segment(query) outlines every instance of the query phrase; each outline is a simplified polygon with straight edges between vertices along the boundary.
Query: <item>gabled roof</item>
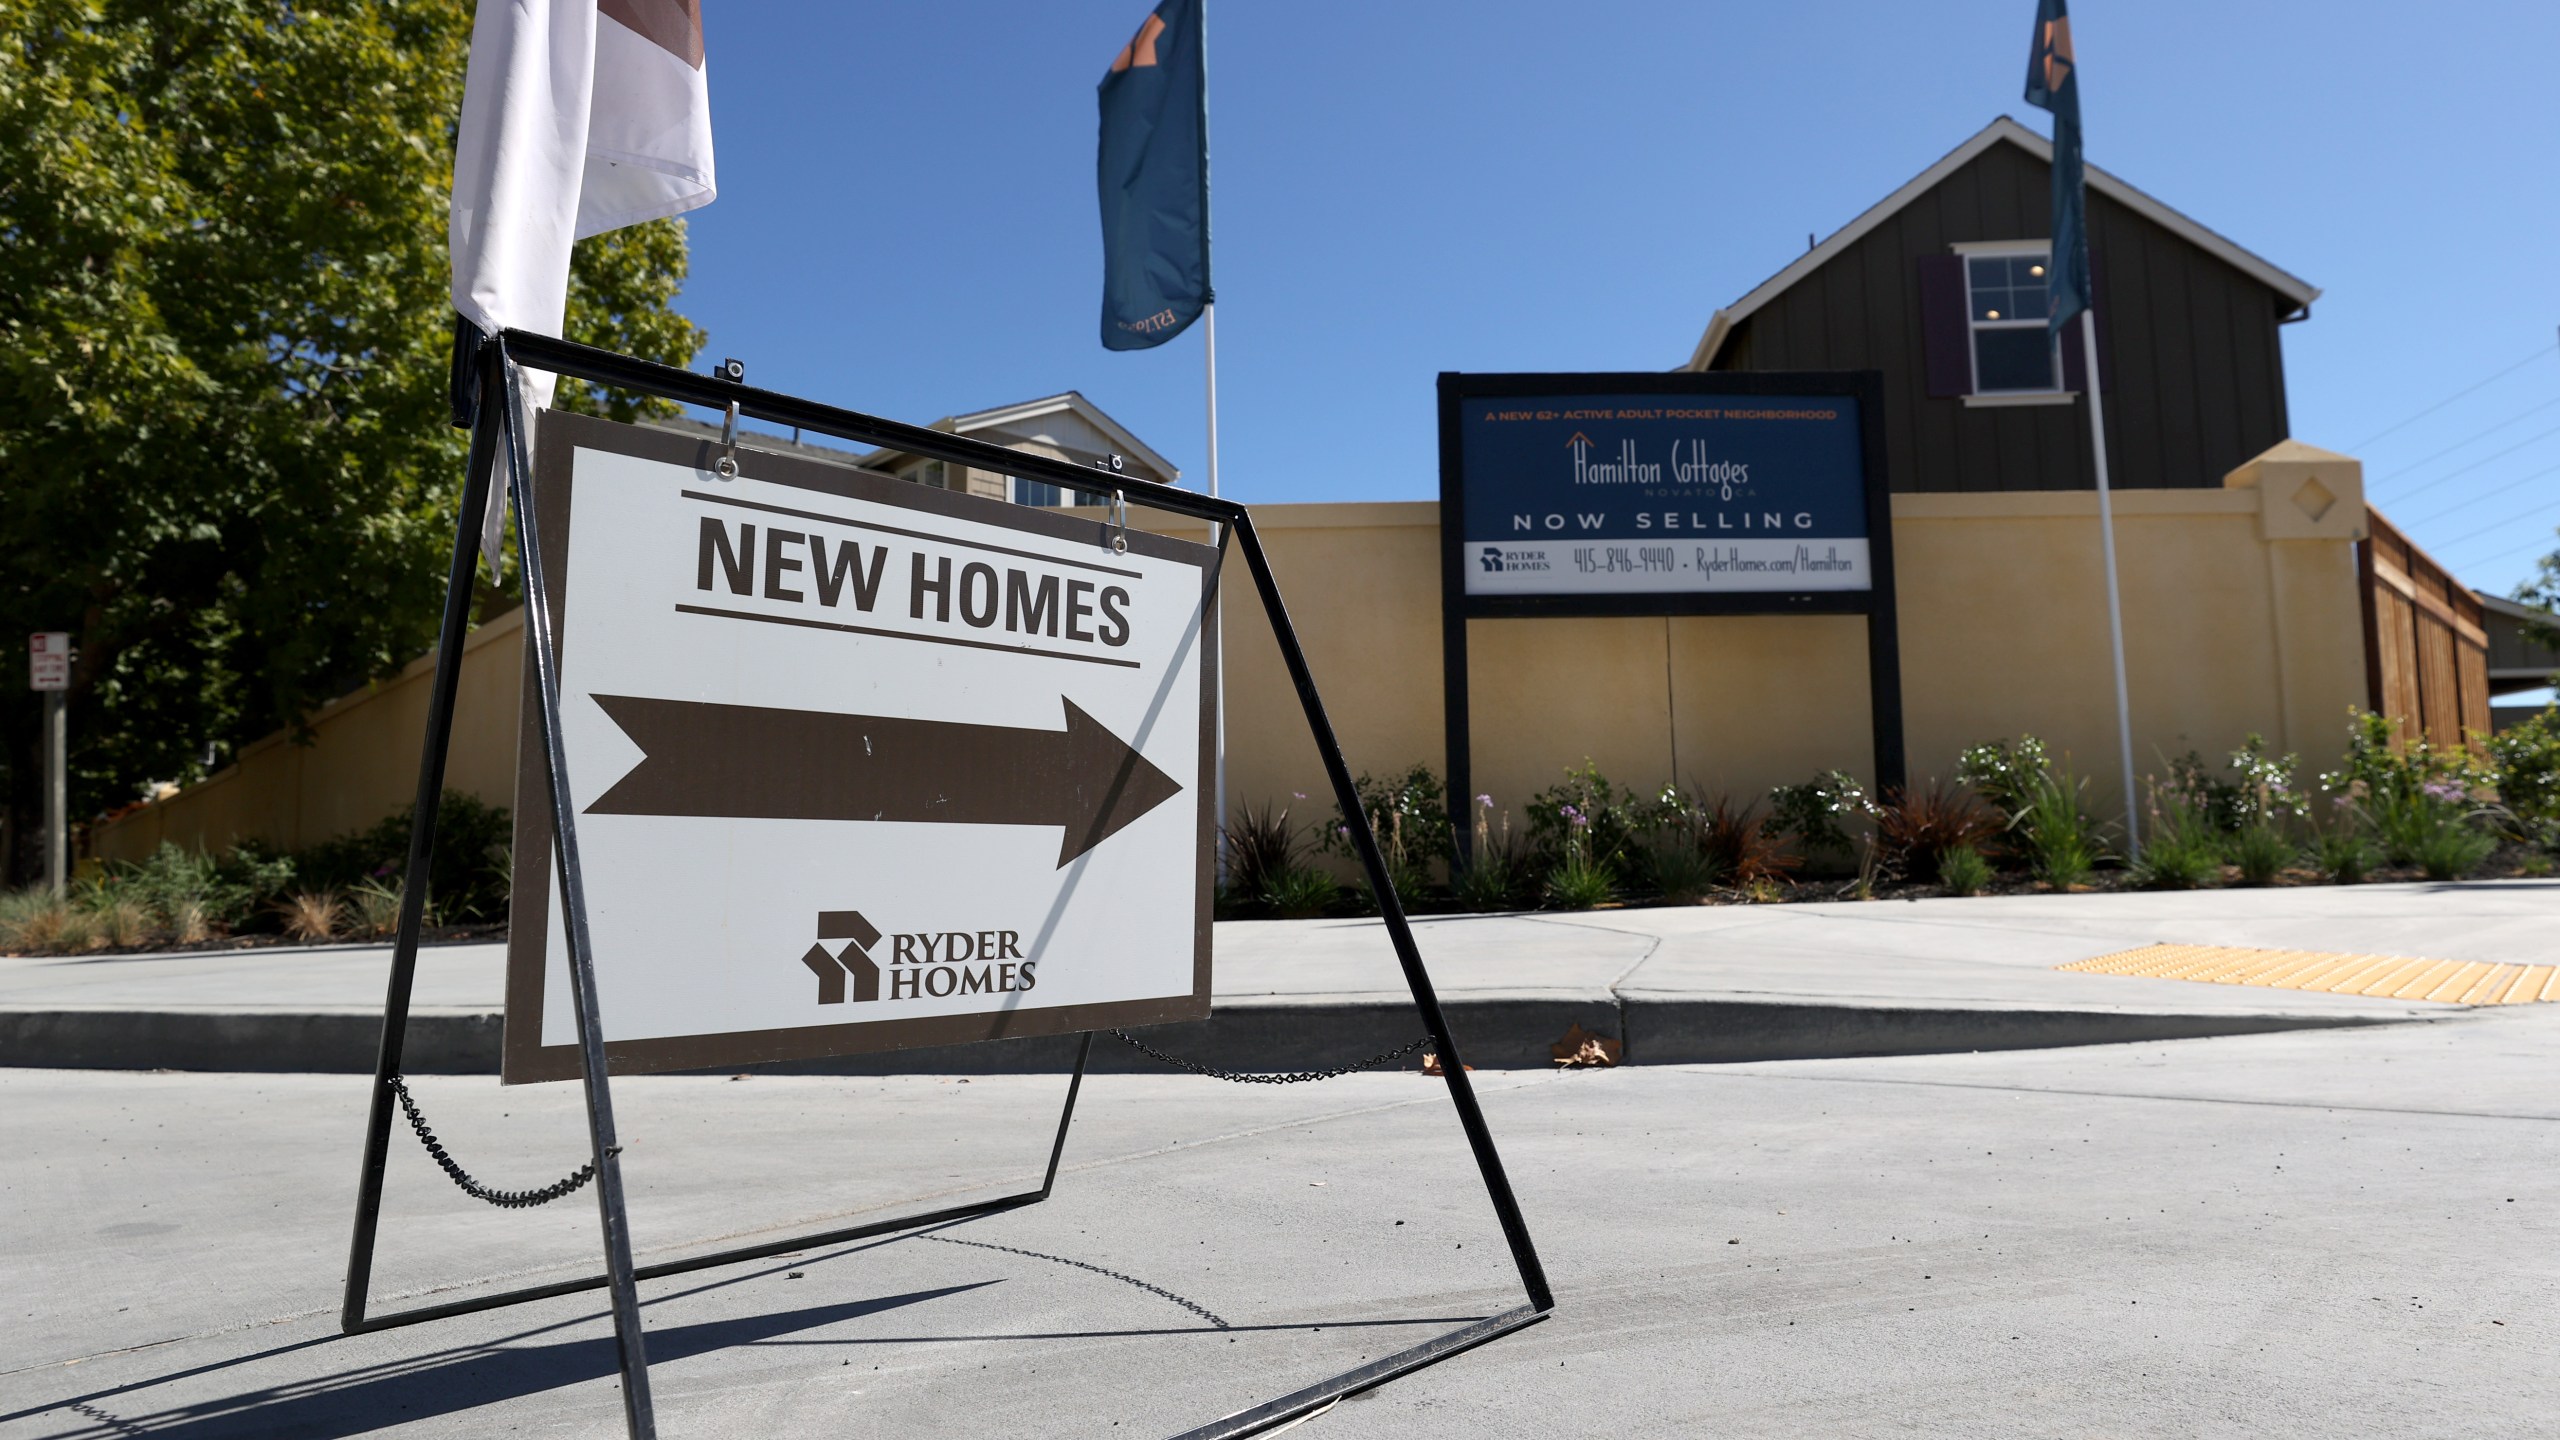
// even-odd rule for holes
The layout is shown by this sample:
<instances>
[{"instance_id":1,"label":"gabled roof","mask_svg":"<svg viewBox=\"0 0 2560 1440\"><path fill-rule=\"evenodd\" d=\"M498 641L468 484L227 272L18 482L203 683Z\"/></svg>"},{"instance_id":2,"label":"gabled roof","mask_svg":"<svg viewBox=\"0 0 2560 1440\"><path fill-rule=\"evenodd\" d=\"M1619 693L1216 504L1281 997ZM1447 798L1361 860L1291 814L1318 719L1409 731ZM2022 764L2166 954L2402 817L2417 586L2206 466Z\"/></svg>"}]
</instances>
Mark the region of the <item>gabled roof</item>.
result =
<instances>
[{"instance_id":1,"label":"gabled roof","mask_svg":"<svg viewBox=\"0 0 2560 1440\"><path fill-rule=\"evenodd\" d=\"M1718 310L1711 319L1686 368L1703 371L1714 361L1734 326L1806 276L1847 250L1873 229L1996 144L2014 144L2047 165L2052 161L2051 141L2004 115L1730 306ZM2280 294L2298 311L2306 310L2322 291L2099 167L2085 166L2085 186L2186 240Z\"/></svg>"},{"instance_id":2,"label":"gabled roof","mask_svg":"<svg viewBox=\"0 0 2560 1440\"><path fill-rule=\"evenodd\" d=\"M982 411L942 417L927 428L964 436L980 430L1010 428L1051 415L1069 413L1087 423L1110 441L1116 452L1149 468L1170 482L1180 477L1178 468L1078 392L1072 391ZM882 468L905 452L883 449L862 456L859 463L871 468ZM1079 459L1102 459L1096 456Z\"/></svg>"}]
</instances>

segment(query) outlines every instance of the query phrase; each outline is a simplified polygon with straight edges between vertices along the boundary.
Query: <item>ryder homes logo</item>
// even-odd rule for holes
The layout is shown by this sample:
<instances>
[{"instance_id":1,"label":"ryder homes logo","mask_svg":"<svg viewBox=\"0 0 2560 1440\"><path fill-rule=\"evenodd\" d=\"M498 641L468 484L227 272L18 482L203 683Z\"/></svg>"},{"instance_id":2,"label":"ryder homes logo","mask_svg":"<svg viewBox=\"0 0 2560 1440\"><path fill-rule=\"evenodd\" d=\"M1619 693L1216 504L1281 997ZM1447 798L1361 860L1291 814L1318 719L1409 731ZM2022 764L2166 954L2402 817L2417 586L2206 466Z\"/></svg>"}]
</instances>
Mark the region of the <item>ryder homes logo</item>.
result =
<instances>
[{"instance_id":1,"label":"ryder homes logo","mask_svg":"<svg viewBox=\"0 0 2560 1440\"><path fill-rule=\"evenodd\" d=\"M1018 930L881 933L860 911L818 911L816 923L817 941L799 959L819 980L818 1004L839 1004L848 1001L847 980L852 980L850 999L856 1003L881 1001L884 970L889 983L888 1000L1028 992L1035 987L1035 961L1022 957ZM885 968L875 953L884 939L891 942ZM832 941L846 941L841 950L830 950Z\"/></svg>"}]
</instances>

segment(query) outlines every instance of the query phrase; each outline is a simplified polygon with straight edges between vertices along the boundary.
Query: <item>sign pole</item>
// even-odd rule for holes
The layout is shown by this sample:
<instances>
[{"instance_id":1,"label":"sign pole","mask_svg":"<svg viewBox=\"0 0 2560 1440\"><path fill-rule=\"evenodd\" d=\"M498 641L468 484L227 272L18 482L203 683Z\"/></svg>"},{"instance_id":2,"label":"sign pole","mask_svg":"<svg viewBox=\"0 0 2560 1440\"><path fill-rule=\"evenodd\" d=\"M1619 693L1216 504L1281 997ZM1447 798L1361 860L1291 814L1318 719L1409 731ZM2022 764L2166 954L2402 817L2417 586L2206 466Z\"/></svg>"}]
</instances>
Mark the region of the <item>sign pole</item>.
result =
<instances>
[{"instance_id":1,"label":"sign pole","mask_svg":"<svg viewBox=\"0 0 2560 1440\"><path fill-rule=\"evenodd\" d=\"M46 842L47 886L57 898L66 892L68 868L67 803L67 708L62 690L45 691L45 721L47 772L45 784L47 837Z\"/></svg>"},{"instance_id":2,"label":"sign pole","mask_svg":"<svg viewBox=\"0 0 2560 1440\"><path fill-rule=\"evenodd\" d=\"M2107 453L2105 441L2094 306L2082 313L2082 339L2102 545L2124 801L2129 858L2138 863L2141 853L2129 707L2129 700Z\"/></svg>"}]
</instances>

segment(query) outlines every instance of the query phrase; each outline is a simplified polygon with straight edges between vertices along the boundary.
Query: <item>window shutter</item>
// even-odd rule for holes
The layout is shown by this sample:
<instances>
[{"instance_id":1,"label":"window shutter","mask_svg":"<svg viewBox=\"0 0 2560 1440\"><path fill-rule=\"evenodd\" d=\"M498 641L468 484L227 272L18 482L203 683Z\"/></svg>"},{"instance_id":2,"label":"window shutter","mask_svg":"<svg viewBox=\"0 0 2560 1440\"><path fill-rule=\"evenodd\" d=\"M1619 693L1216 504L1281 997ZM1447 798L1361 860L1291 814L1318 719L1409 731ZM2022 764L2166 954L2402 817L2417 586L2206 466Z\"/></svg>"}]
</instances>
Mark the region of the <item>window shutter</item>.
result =
<instances>
[{"instance_id":1,"label":"window shutter","mask_svg":"<svg viewBox=\"0 0 2560 1440\"><path fill-rule=\"evenodd\" d=\"M1932 397L1960 396L1972 393L1972 365L1963 258L1956 255L1928 255L1918 259L1921 309L1928 395Z\"/></svg>"},{"instance_id":2,"label":"window shutter","mask_svg":"<svg viewBox=\"0 0 2560 1440\"><path fill-rule=\"evenodd\" d=\"M2082 316L2075 316L2065 327L2059 339L2062 359L2063 388L2077 393L2086 389L2085 343L2081 337ZM2103 392L2113 392L2112 331L2115 315L2102 302L2095 307L2108 317L2108 328L2099 335L2099 356L2100 386ZM2090 276L2093 302L2101 302L2106 294L2101 256L2093 243L2090 255Z\"/></svg>"}]
</instances>

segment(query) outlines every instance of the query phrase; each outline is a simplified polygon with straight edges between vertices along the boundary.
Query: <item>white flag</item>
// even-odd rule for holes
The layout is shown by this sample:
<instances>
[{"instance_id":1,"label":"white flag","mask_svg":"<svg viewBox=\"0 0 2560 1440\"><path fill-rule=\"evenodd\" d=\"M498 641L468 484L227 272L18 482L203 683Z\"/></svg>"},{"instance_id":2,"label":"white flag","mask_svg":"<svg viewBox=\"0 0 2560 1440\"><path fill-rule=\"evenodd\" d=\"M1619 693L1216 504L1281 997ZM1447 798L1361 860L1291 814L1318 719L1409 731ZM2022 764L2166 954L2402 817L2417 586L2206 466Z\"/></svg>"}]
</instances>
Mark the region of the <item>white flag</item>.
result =
<instances>
[{"instance_id":1,"label":"white flag","mask_svg":"<svg viewBox=\"0 0 2560 1440\"><path fill-rule=\"evenodd\" d=\"M449 225L453 306L488 335L512 327L556 336L562 332L573 240L700 207L716 195L699 0L479 0L456 150ZM497 575L506 501L501 488L493 494L481 540L493 576ZM524 374L529 408L548 405L555 383L548 372Z\"/></svg>"}]
</instances>

